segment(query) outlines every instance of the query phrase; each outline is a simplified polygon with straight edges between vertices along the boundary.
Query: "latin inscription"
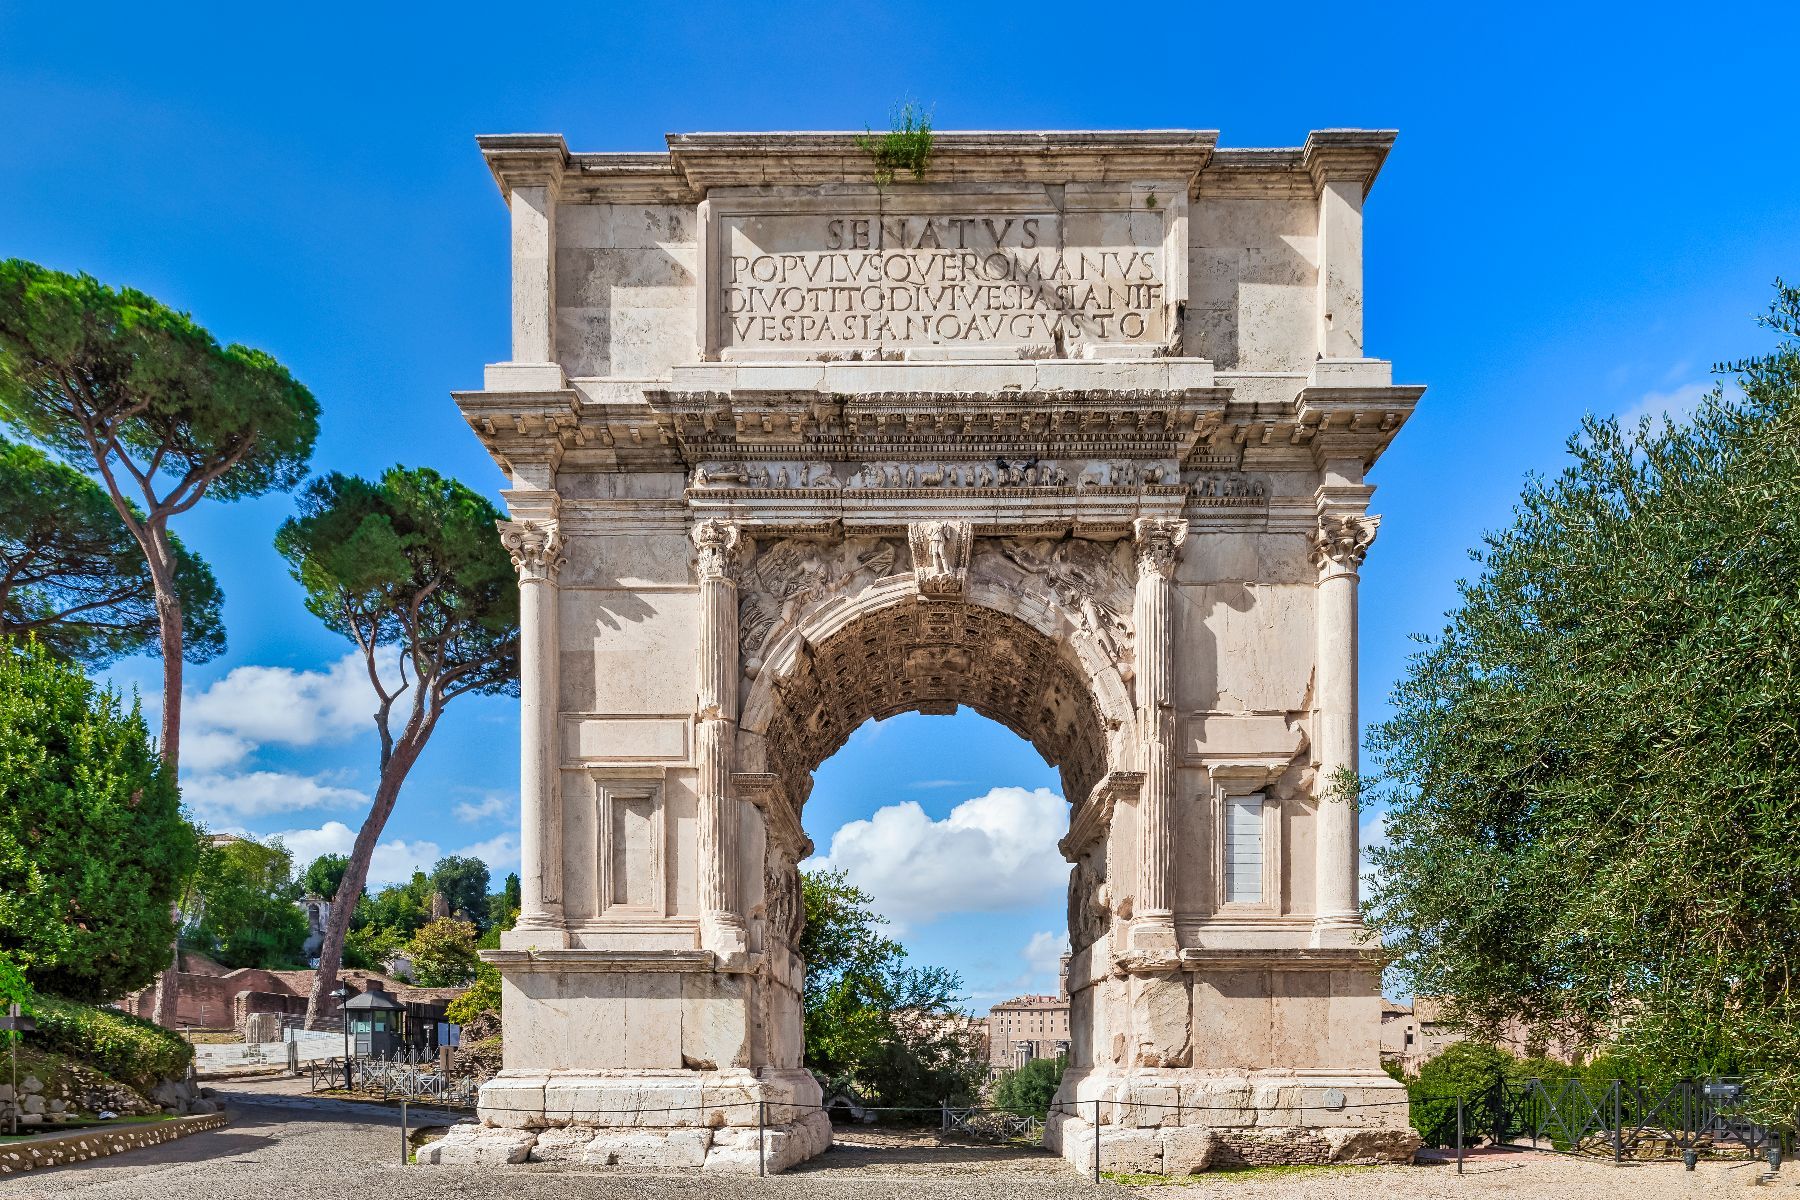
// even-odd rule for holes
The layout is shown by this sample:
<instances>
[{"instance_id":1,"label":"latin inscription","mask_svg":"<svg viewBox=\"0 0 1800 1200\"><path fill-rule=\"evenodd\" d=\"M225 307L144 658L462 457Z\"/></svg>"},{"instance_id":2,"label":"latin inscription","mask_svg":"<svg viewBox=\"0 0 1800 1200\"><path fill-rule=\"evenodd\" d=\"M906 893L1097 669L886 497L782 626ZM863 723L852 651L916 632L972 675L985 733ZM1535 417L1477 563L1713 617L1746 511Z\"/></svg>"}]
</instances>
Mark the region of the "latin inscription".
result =
<instances>
[{"instance_id":1,"label":"latin inscription","mask_svg":"<svg viewBox=\"0 0 1800 1200\"><path fill-rule=\"evenodd\" d=\"M727 217L718 291L721 345L728 347L849 349L929 345L1068 348L1085 342L1158 344L1164 340L1166 297L1161 218L1118 213L998 215L882 215Z\"/></svg>"}]
</instances>

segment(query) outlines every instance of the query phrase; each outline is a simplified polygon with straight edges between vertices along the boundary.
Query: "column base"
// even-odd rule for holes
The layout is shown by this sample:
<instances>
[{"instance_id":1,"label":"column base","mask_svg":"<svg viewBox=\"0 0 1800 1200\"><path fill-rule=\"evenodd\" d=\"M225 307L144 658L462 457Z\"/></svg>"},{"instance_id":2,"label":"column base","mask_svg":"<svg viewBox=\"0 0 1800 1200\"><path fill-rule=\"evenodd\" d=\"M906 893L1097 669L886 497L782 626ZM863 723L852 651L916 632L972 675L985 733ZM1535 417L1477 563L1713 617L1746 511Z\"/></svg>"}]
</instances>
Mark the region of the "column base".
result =
<instances>
[{"instance_id":1,"label":"column base","mask_svg":"<svg viewBox=\"0 0 1800 1200\"><path fill-rule=\"evenodd\" d=\"M1310 948L1330 949L1343 948L1366 948L1369 944L1368 930L1361 920L1360 913L1323 914L1315 918L1309 941Z\"/></svg>"},{"instance_id":2,"label":"column base","mask_svg":"<svg viewBox=\"0 0 1800 1200\"><path fill-rule=\"evenodd\" d=\"M1262 1165L1411 1162L1420 1142L1411 1126L1405 1088L1381 1071L1336 1073L1304 1071L1239 1073L1186 1069L1072 1071L1066 1077L1045 1127L1044 1144L1082 1172L1093 1171L1095 1156L1095 1117L1099 1116L1099 1168L1105 1172L1184 1176L1212 1169Z\"/></svg>"},{"instance_id":3,"label":"column base","mask_svg":"<svg viewBox=\"0 0 1800 1200\"><path fill-rule=\"evenodd\" d=\"M748 936L743 920L734 915L720 914L709 914L701 920L701 945L703 949L711 951L722 960L733 960L746 954L748 949Z\"/></svg>"},{"instance_id":4,"label":"column base","mask_svg":"<svg viewBox=\"0 0 1800 1200\"><path fill-rule=\"evenodd\" d=\"M419 1162L439 1165L496 1166L531 1162L580 1167L644 1168L751 1174L783 1171L823 1152L831 1143L831 1123L820 1107L821 1093L811 1073L798 1069L733 1070L717 1071L504 1071L481 1088L477 1109L481 1123L455 1126L447 1137L419 1152Z\"/></svg>"},{"instance_id":5,"label":"column base","mask_svg":"<svg viewBox=\"0 0 1800 1200\"><path fill-rule=\"evenodd\" d=\"M1174 950L1180 947L1172 913L1145 913L1134 919L1128 929L1127 942L1131 950Z\"/></svg>"}]
</instances>

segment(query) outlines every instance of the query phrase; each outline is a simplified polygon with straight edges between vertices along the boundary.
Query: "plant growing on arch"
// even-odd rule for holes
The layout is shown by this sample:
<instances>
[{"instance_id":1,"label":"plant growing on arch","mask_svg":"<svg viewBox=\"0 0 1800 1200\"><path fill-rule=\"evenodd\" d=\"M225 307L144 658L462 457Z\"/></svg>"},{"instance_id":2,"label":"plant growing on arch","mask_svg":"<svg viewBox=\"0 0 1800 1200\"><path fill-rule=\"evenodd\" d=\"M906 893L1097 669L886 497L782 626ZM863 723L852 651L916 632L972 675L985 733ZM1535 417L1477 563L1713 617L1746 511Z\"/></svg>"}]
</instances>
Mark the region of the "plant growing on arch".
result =
<instances>
[{"instance_id":1,"label":"plant growing on arch","mask_svg":"<svg viewBox=\"0 0 1800 1200\"><path fill-rule=\"evenodd\" d=\"M407 778L449 703L465 694L517 694L519 630L517 577L494 529L501 515L492 503L466 487L431 470L394 467L374 481L337 473L315 480L303 494L299 514L282 525L275 543L304 589L309 610L360 649L376 699L374 719L379 740L379 779L370 809L353 844L327 925L308 1007L308 1026L315 1026L336 983L350 921L366 883L372 853ZM397 654L397 679L384 679L377 665L389 651Z\"/></svg>"},{"instance_id":2,"label":"plant growing on arch","mask_svg":"<svg viewBox=\"0 0 1800 1200\"><path fill-rule=\"evenodd\" d=\"M870 155L875 167L874 178L878 190L885 191L899 172L907 172L916 180L923 180L935 143L930 113L911 100L898 106L891 115L889 131L877 136L871 128L855 138L857 147Z\"/></svg>"}]
</instances>

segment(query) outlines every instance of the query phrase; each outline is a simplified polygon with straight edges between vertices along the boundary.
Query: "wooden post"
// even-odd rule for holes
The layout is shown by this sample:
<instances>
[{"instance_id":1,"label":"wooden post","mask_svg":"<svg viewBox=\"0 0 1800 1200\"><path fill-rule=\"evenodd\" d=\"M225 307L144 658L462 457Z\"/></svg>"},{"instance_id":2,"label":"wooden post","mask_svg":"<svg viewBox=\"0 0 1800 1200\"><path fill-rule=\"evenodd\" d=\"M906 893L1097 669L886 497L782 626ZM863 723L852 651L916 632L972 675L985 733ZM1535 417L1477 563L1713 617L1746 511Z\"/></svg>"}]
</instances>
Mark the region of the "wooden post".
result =
<instances>
[{"instance_id":1,"label":"wooden post","mask_svg":"<svg viewBox=\"0 0 1800 1200\"><path fill-rule=\"evenodd\" d=\"M1464 1168L1464 1149L1465 1115L1463 1099L1459 1096L1456 1103L1456 1156L1457 1174L1462 1175Z\"/></svg>"}]
</instances>

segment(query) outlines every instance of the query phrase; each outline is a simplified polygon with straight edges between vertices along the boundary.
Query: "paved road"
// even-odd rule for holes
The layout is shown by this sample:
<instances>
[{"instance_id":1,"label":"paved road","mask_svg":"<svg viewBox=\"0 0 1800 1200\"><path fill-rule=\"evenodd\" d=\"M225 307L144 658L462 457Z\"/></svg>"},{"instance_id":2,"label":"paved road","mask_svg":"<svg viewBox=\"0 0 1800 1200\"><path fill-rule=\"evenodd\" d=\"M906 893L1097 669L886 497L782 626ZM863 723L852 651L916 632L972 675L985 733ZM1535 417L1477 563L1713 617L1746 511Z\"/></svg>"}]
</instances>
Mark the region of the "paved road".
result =
<instances>
[{"instance_id":1,"label":"paved road","mask_svg":"<svg viewBox=\"0 0 1800 1200\"><path fill-rule=\"evenodd\" d=\"M482 1170L399 1165L399 1112L374 1106L307 1098L304 1081L258 1080L223 1085L232 1123L221 1130L89 1163L17 1176L0 1183L0 1200L364 1200L764 1200L1213 1200L1460 1200L1465 1197L1565 1200L1572 1197L1618 1197L1638 1200L1740 1194L1753 1173L1746 1163L1711 1164L1688 1176L1675 1163L1623 1168L1549 1155L1503 1153L1474 1158L1465 1177L1446 1166L1334 1170L1273 1178L1222 1176L1189 1187L1127 1188L1094 1184L1048 1153L956 1147L898 1147L862 1134L863 1145L839 1145L798 1171L770 1178L589 1172L529 1166ZM1791 1167L1783 1173L1784 1192L1800 1180Z\"/></svg>"},{"instance_id":2,"label":"paved road","mask_svg":"<svg viewBox=\"0 0 1800 1200\"><path fill-rule=\"evenodd\" d=\"M307 1098L289 1081L247 1081L219 1086L232 1120L228 1127L140 1151L19 1177L0 1184L0 1200L68 1197L91 1200L330 1200L376 1196L384 1200L586 1200L686 1200L754 1200L761 1197L831 1200L1008 1200L1071 1200L1130 1194L1108 1183L1097 1187L1048 1153L961 1149L934 1150L837 1147L806 1169L771 1178L583 1172L532 1166L487 1170L399 1165L399 1112L368 1105Z\"/></svg>"}]
</instances>

